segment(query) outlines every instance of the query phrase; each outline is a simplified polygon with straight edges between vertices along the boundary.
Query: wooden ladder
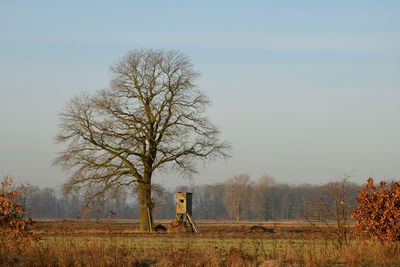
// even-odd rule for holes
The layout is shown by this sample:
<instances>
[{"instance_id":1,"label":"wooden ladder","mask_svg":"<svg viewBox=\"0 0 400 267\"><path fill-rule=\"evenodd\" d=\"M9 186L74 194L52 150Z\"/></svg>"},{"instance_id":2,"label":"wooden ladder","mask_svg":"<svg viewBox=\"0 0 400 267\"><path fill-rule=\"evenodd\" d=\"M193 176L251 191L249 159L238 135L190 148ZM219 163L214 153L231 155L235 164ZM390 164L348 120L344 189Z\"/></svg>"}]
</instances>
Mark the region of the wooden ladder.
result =
<instances>
[{"instance_id":1,"label":"wooden ladder","mask_svg":"<svg viewBox=\"0 0 400 267\"><path fill-rule=\"evenodd\" d=\"M199 234L199 232L193 220L189 214L186 214L186 215L191 226L194 231L198 234Z\"/></svg>"}]
</instances>

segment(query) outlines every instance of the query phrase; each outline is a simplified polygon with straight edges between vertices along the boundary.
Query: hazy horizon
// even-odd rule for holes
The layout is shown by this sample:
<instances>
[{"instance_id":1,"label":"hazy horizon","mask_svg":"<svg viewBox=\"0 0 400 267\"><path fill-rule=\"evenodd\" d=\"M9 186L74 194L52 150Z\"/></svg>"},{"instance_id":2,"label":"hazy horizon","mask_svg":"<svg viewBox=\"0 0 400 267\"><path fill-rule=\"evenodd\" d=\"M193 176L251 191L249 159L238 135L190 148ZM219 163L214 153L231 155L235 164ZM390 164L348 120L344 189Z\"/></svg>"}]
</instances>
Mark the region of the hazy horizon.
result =
<instances>
[{"instance_id":1,"label":"hazy horizon","mask_svg":"<svg viewBox=\"0 0 400 267\"><path fill-rule=\"evenodd\" d=\"M78 1L4 1L0 3L0 121L4 126L0 132L0 176L10 175L18 181L28 181L33 185L57 187L67 180L67 174L52 166L52 162L63 146L54 143L59 121L57 115L68 100L84 91L91 93L109 86L109 66L116 62L130 50L138 48L178 49L190 57L196 69L202 73L197 85L210 97L212 105L208 110L209 117L221 130L223 139L230 141L233 147L233 158L208 163L192 181L170 174L156 176L154 182L170 188L182 184L206 184L221 182L236 174L247 173L254 179L266 174L272 176L279 182L293 184L321 184L342 176L346 173L353 175L351 181L362 184L370 177L389 180L400 178L400 48L400 2L394 1L336 1L332 2L312 1L255 1L247 2L231 1L190 3L181 1L144 3L137 1L86 1L82 3Z\"/></svg>"}]
</instances>

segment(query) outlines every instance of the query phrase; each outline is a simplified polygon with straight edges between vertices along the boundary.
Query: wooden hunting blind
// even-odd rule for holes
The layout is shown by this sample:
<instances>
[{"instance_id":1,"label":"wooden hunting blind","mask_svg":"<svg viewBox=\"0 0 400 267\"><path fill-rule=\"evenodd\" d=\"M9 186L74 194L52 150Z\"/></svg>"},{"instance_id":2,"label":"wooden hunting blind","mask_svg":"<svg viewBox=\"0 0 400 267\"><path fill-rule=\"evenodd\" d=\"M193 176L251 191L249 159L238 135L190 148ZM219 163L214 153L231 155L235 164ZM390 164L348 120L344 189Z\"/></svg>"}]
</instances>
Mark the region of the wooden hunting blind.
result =
<instances>
[{"instance_id":1,"label":"wooden hunting blind","mask_svg":"<svg viewBox=\"0 0 400 267\"><path fill-rule=\"evenodd\" d=\"M176 197L176 214L179 215L189 214L191 217L192 213L192 193L186 192L177 192Z\"/></svg>"},{"instance_id":2,"label":"wooden hunting blind","mask_svg":"<svg viewBox=\"0 0 400 267\"><path fill-rule=\"evenodd\" d=\"M198 233L198 231L194 222L192 218L192 193L186 192L177 192L176 195L176 218L179 220L184 222L185 224L188 223L192 230Z\"/></svg>"}]
</instances>

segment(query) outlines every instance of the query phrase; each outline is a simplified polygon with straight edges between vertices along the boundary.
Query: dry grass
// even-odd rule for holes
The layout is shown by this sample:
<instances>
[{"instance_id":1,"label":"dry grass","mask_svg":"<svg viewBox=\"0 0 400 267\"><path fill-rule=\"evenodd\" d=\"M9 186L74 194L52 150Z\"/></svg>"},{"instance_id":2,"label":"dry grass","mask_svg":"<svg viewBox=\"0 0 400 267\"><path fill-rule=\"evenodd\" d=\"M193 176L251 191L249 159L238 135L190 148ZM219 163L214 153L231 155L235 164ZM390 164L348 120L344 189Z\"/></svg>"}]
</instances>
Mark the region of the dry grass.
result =
<instances>
[{"instance_id":1,"label":"dry grass","mask_svg":"<svg viewBox=\"0 0 400 267\"><path fill-rule=\"evenodd\" d=\"M398 243L383 244L375 242L360 242L353 240L350 245L338 249L332 240L320 238L315 239L303 238L304 233L284 238L281 233L271 234L254 234L242 233L235 236L221 232L209 233L205 232L200 235L188 234L179 235L173 234L148 234L136 232L135 226L115 224L98 224L97 226L72 222L62 222L55 224L38 224L36 231L40 239L31 243L18 245L0 244L0 266L153 266L363 266L400 266L400 247ZM127 236L121 233L130 229L133 233ZM247 230L241 225L238 229Z\"/></svg>"}]
</instances>

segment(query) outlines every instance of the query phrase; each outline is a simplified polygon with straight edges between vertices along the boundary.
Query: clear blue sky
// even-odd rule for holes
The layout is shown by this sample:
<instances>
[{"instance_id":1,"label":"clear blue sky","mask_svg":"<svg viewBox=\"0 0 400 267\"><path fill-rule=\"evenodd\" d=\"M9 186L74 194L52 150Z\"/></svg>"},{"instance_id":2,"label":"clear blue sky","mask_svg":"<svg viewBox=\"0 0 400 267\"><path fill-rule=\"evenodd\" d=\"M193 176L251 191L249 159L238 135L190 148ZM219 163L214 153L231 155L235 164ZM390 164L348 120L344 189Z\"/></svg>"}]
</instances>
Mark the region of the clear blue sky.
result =
<instances>
[{"instance_id":1,"label":"clear blue sky","mask_svg":"<svg viewBox=\"0 0 400 267\"><path fill-rule=\"evenodd\" d=\"M110 66L131 49L140 48L178 49L189 55L195 66L203 74L198 84L209 96L213 104L208 113L223 133L223 137L233 143L233 157L226 162L220 161L209 164L191 182L172 175L159 176L156 181L168 187L189 183L202 184L222 181L235 174L247 173L254 179L265 174L273 175L278 182L319 184L341 176L345 173L352 173L354 182L363 183L370 175L379 179L398 179L400 175L400 1L203 1L12 1L2 0L0 6L0 176L10 175L19 180L42 186L58 186L66 180L66 174L50 165L61 146L53 144L58 122L57 114L67 100L85 90L91 92L108 86Z\"/></svg>"}]
</instances>

